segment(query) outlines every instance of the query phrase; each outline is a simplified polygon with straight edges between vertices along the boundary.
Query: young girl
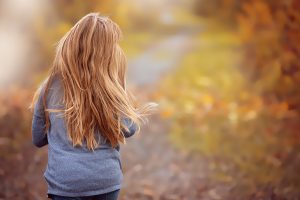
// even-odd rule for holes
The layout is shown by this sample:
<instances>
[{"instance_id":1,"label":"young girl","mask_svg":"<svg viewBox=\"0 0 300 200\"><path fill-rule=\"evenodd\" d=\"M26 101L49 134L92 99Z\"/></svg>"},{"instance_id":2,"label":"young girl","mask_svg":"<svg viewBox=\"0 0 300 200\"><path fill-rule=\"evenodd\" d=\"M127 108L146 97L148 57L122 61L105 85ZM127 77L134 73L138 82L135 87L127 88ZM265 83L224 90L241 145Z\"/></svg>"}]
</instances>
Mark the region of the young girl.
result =
<instances>
[{"instance_id":1,"label":"young girl","mask_svg":"<svg viewBox=\"0 0 300 200\"><path fill-rule=\"evenodd\" d=\"M156 104L150 103L138 108L126 87L126 58L118 43L121 38L121 31L117 24L107 17L101 16L95 12L82 18L58 43L56 54L49 76L37 91L33 103L34 111L32 125L32 134L34 146L41 147L48 144L48 164L44 176L48 184L48 197L54 200L73 199L116 200L121 186L122 174L119 150L119 144L125 142L125 138L129 137L140 130L140 124L146 120L146 116Z\"/></svg>"}]
</instances>

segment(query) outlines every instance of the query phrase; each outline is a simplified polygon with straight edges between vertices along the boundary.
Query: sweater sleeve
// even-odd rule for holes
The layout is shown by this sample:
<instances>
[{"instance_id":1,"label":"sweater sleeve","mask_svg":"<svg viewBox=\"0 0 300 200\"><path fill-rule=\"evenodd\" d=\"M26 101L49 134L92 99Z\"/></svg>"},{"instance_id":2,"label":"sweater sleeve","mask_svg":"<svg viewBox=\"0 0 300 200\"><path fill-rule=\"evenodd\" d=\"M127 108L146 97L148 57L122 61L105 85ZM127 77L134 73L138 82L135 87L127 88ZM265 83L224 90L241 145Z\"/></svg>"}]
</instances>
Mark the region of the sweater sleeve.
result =
<instances>
[{"instance_id":1,"label":"sweater sleeve","mask_svg":"<svg viewBox=\"0 0 300 200\"><path fill-rule=\"evenodd\" d=\"M127 127L128 127L128 131L127 131L124 129L122 129L122 133L124 134L125 138L126 138L130 137L134 135L137 129L137 128L136 124L132 122L132 120L128 118L125 118L122 120L124 125Z\"/></svg>"},{"instance_id":2,"label":"sweater sleeve","mask_svg":"<svg viewBox=\"0 0 300 200\"><path fill-rule=\"evenodd\" d=\"M45 114L43 106L43 102L44 88L43 89L41 85L40 91L41 89L41 91L37 100L34 106L33 116L32 121L32 141L35 146L40 148L48 144L47 134L45 133L45 129L46 123Z\"/></svg>"}]
</instances>

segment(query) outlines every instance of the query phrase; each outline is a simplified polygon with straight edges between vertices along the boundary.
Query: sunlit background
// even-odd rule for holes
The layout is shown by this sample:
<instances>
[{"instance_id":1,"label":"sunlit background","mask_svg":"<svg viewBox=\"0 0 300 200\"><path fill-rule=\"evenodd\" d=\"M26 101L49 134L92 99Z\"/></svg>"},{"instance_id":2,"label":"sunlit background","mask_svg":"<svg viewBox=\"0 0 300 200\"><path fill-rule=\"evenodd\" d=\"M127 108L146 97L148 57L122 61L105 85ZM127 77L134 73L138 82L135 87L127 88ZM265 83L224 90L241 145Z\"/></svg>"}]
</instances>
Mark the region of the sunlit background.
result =
<instances>
[{"instance_id":1,"label":"sunlit background","mask_svg":"<svg viewBox=\"0 0 300 200\"><path fill-rule=\"evenodd\" d=\"M294 0L114 0L0 0L0 199L19 200L29 199L40 200L47 199L46 194L47 189L43 174L47 161L47 146L39 150L33 146L31 140L31 113L28 109L34 91L46 76L54 56L56 42L82 17L91 12L98 12L111 18L118 23L123 31L124 37L121 44L128 58L129 70L127 76L130 87L141 102L154 101L159 104L158 112L150 118L149 123L143 127L141 133L129 139L121 149L124 174L123 188L120 195L120 200L219 200L245 200L249 199L292 200L300 199L300 121L299 117L300 105L300 1Z\"/></svg>"}]
</instances>

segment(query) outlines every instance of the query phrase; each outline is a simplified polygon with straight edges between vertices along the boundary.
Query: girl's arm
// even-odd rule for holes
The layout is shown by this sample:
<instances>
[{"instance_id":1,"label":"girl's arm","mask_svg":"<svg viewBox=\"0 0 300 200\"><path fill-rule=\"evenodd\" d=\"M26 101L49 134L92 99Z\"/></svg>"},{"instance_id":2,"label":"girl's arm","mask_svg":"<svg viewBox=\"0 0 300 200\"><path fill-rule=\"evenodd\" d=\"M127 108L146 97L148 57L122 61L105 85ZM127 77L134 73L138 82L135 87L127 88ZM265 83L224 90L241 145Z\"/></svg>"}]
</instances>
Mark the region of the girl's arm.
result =
<instances>
[{"instance_id":1,"label":"girl's arm","mask_svg":"<svg viewBox=\"0 0 300 200\"><path fill-rule=\"evenodd\" d=\"M32 141L34 145L40 148L48 144L47 134L45 132L46 121L45 116L45 112L44 110L42 101L44 92L42 88L41 87L41 91L37 100L34 106L33 116L32 123Z\"/></svg>"},{"instance_id":2,"label":"girl's arm","mask_svg":"<svg viewBox=\"0 0 300 200\"><path fill-rule=\"evenodd\" d=\"M126 127L128 127L129 131L127 131L123 129L122 131L125 137L126 138L130 137L134 135L137 129L137 127L135 123L132 123L131 125L131 120L127 118L125 118L124 117L123 122Z\"/></svg>"}]
</instances>

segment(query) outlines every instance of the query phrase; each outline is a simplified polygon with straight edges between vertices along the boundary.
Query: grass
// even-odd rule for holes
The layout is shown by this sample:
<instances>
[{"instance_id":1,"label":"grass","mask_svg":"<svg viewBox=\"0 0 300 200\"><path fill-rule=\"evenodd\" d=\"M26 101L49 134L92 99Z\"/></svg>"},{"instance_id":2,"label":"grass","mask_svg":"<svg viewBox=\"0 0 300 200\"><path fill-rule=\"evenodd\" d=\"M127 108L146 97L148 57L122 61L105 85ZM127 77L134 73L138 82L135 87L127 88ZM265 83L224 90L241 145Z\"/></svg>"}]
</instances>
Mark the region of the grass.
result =
<instances>
[{"instance_id":1,"label":"grass","mask_svg":"<svg viewBox=\"0 0 300 200\"><path fill-rule=\"evenodd\" d=\"M148 47L155 41L157 36L152 32L141 31L141 32L136 31L132 31L124 34L124 38L121 42L120 44L122 48L123 48L125 52L127 57L130 59L135 57L141 53L144 49Z\"/></svg>"},{"instance_id":2,"label":"grass","mask_svg":"<svg viewBox=\"0 0 300 200\"><path fill-rule=\"evenodd\" d=\"M238 185L239 189L249 193L254 192L253 188L265 185L270 185L276 188L276 192L281 195L300 194L296 187L300 184L296 171L296 165L288 168L278 155L287 154L296 147L283 142L288 131L282 129L282 120L271 109L255 91L240 70L243 59L243 53L242 44L235 33L225 29L214 27L194 37L194 50L187 54L179 65L176 71L164 80L161 84L159 99L162 106L162 115L171 119L172 123L170 139L177 147L185 150L199 152L211 158L216 158L223 162L217 162L216 166L227 165L227 170L218 169L214 176L216 180L230 180L233 185Z\"/></svg>"}]
</instances>

